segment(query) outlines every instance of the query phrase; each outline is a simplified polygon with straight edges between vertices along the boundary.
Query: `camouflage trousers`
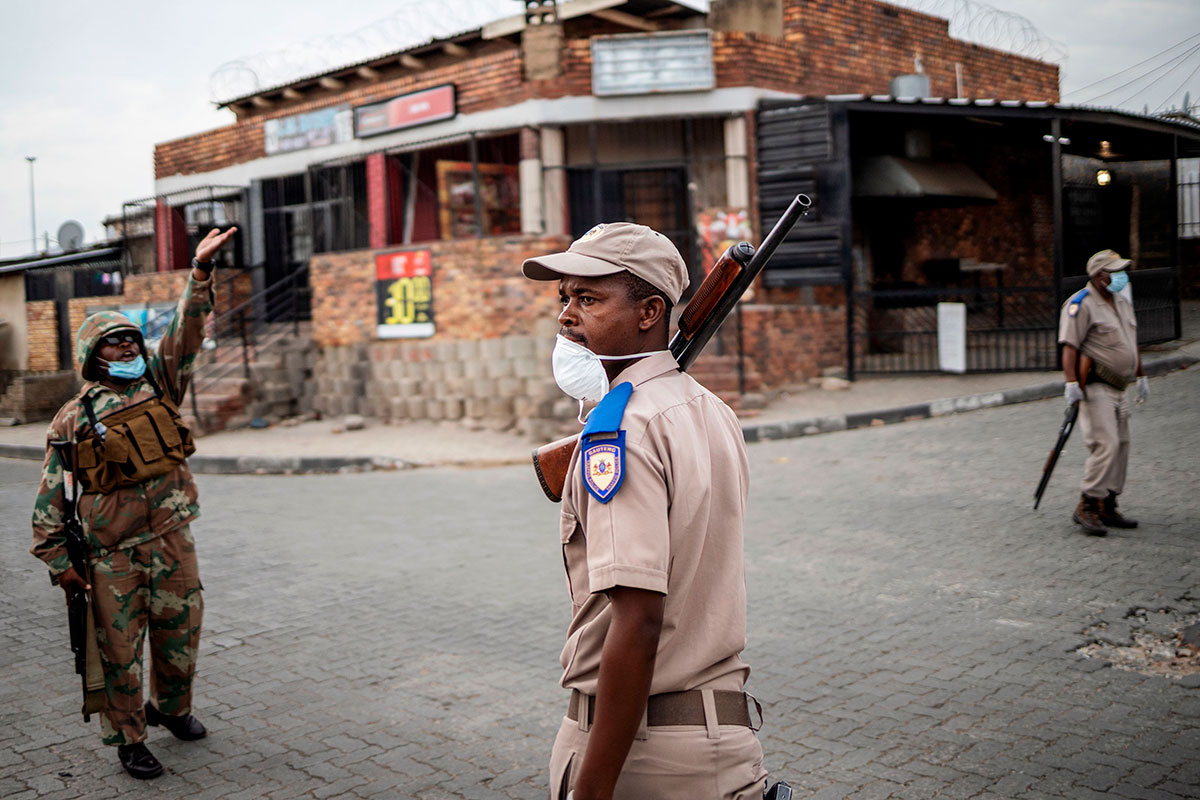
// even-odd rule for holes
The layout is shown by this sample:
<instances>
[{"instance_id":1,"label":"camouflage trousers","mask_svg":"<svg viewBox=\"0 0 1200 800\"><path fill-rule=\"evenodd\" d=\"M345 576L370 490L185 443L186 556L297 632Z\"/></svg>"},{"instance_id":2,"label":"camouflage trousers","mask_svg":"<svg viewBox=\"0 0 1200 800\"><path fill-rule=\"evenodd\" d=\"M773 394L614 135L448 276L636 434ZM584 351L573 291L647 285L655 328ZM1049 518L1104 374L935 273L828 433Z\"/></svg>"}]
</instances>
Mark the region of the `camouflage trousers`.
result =
<instances>
[{"instance_id":1,"label":"camouflage trousers","mask_svg":"<svg viewBox=\"0 0 1200 800\"><path fill-rule=\"evenodd\" d=\"M101 715L102 742L110 745L129 744L144 741L146 723L142 697L143 641L149 627L151 666L150 698L157 709L170 716L190 713L203 606L194 541L187 525L128 549L111 551L92 563L92 580L97 640L105 677L106 703Z\"/></svg>"}]
</instances>

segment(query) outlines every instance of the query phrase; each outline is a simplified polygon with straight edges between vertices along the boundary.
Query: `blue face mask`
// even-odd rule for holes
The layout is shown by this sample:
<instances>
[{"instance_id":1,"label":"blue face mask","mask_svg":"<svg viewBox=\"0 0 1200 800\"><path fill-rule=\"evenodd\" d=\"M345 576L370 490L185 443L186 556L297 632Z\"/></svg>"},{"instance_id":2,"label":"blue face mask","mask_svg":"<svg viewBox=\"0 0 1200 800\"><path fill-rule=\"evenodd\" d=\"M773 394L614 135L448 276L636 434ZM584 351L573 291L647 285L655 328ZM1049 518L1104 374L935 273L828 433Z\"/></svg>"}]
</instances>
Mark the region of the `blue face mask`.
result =
<instances>
[{"instance_id":1,"label":"blue face mask","mask_svg":"<svg viewBox=\"0 0 1200 800\"><path fill-rule=\"evenodd\" d=\"M132 380L140 378L144 375L146 368L146 362L141 354L129 361L106 361L100 359L101 364L107 369L109 377L121 380Z\"/></svg>"},{"instance_id":2,"label":"blue face mask","mask_svg":"<svg viewBox=\"0 0 1200 800\"><path fill-rule=\"evenodd\" d=\"M1112 293L1118 293L1128 286L1129 280L1127 272L1123 271L1111 273L1111 279L1107 290Z\"/></svg>"}]
</instances>

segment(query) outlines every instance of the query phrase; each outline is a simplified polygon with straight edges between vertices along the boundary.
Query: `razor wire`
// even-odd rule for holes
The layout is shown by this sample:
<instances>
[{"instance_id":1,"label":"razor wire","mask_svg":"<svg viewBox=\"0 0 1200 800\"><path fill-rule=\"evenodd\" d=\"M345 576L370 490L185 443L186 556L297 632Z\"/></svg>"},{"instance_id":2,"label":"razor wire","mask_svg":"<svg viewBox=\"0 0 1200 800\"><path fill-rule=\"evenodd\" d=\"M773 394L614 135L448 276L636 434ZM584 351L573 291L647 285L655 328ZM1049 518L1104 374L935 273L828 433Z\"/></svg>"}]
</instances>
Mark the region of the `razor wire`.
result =
<instances>
[{"instance_id":1,"label":"razor wire","mask_svg":"<svg viewBox=\"0 0 1200 800\"><path fill-rule=\"evenodd\" d=\"M411 0L386 17L344 34L324 35L284 48L251 55L221 64L210 76L210 95L215 102L222 103L305 77L476 29L489 22L523 12L523 5L512 0L446 0L442 2ZM1027 18L975 0L892 0L892 4L949 19L949 31L953 37L1028 57L1061 64L1066 61L1066 47L1046 36ZM682 0L683 4L705 11L708 0Z\"/></svg>"},{"instance_id":2,"label":"razor wire","mask_svg":"<svg viewBox=\"0 0 1200 800\"><path fill-rule=\"evenodd\" d=\"M346 33L321 36L284 48L251 55L223 63L210 75L210 94L213 101L221 103L304 77L317 74L476 29L489 22L523 12L523 7L510 0L448 0L444 3L425 0L409 0L388 16Z\"/></svg>"},{"instance_id":3,"label":"razor wire","mask_svg":"<svg viewBox=\"0 0 1200 800\"><path fill-rule=\"evenodd\" d=\"M1005 11L988 4L974 0L889 0L892 4L949 20L949 33L955 38L998 49L1014 54L1048 62L1060 64L1065 62L1067 54L1065 45L1045 35L1027 18L1014 12Z\"/></svg>"}]
</instances>

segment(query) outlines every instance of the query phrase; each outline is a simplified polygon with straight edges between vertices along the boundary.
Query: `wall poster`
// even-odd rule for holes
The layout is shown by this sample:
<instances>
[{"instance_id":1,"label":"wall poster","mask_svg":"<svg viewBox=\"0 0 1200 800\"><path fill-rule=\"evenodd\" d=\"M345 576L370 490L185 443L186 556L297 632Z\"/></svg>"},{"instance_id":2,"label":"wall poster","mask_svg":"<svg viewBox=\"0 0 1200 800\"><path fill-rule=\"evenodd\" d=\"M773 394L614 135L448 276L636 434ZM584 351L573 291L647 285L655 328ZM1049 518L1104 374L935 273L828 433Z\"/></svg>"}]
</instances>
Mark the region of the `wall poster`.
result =
<instances>
[{"instance_id":1,"label":"wall poster","mask_svg":"<svg viewBox=\"0 0 1200 800\"><path fill-rule=\"evenodd\" d=\"M440 239L456 239L519 233L521 229L518 168L514 165L483 163L477 164L483 220L476 222L475 185L471 162L438 160L436 164L438 184Z\"/></svg>"},{"instance_id":2,"label":"wall poster","mask_svg":"<svg viewBox=\"0 0 1200 800\"><path fill-rule=\"evenodd\" d=\"M425 338L434 335L432 296L432 266L431 249L419 248L376 253L377 337L382 338Z\"/></svg>"}]
</instances>

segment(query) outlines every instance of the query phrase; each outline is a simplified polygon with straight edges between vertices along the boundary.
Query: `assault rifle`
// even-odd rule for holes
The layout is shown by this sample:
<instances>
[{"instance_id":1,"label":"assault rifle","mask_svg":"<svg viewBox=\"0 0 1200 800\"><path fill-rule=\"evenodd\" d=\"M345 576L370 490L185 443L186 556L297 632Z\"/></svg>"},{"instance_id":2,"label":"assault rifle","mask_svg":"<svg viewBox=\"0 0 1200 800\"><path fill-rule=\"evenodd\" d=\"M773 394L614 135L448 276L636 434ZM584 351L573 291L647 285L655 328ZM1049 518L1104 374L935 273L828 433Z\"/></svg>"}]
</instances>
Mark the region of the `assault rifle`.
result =
<instances>
[{"instance_id":1,"label":"assault rifle","mask_svg":"<svg viewBox=\"0 0 1200 800\"><path fill-rule=\"evenodd\" d=\"M68 596L68 618L71 649L75 659L75 672L80 676L83 699L82 713L85 721L103 708L105 700L105 683L99 658L94 619L87 591L77 589ZM73 442L54 439L49 444L55 452L62 470L64 501L64 541L71 566L84 582L90 584L89 550L76 507L78 485L74 471Z\"/></svg>"},{"instance_id":2,"label":"assault rifle","mask_svg":"<svg viewBox=\"0 0 1200 800\"><path fill-rule=\"evenodd\" d=\"M681 371L686 371L750 286L798 220L812 206L808 195L798 194L757 249L745 241L736 242L721 256L701 284L679 318L678 330L668 346ZM578 434L541 446L532 453L533 465L541 487L551 501L560 503L572 455L579 438Z\"/></svg>"}]
</instances>

